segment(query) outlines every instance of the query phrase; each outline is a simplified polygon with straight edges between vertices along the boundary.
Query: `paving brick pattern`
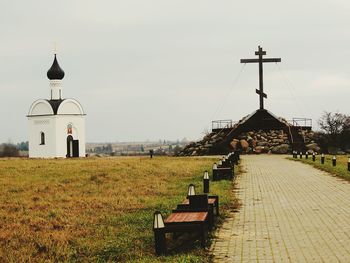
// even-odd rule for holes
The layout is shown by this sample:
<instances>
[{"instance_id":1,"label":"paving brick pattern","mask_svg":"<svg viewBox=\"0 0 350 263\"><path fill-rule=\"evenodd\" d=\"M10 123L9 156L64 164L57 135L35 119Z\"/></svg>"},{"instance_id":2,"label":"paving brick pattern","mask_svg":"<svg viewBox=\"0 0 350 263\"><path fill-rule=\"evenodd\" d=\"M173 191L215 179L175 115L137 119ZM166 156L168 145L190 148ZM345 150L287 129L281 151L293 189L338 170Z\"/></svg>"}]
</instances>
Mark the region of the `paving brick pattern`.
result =
<instances>
[{"instance_id":1,"label":"paving brick pattern","mask_svg":"<svg viewBox=\"0 0 350 263\"><path fill-rule=\"evenodd\" d=\"M240 200L242 204L238 212L233 212L217 232L211 248L214 258L214 262L331 262L350 262L350 183L301 163L287 160L282 156L260 155L258 156L242 156L242 163L246 171L237 178L237 186L236 195Z\"/></svg>"}]
</instances>

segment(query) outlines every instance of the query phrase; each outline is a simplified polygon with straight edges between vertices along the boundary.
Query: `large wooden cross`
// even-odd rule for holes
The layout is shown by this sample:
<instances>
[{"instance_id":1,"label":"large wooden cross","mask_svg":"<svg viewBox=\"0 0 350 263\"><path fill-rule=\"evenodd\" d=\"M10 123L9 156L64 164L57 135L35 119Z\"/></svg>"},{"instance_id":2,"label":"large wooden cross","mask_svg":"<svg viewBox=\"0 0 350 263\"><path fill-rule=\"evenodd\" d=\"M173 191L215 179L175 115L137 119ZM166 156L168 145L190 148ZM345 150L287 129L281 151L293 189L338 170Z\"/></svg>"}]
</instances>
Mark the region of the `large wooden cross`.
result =
<instances>
[{"instance_id":1,"label":"large wooden cross","mask_svg":"<svg viewBox=\"0 0 350 263\"><path fill-rule=\"evenodd\" d=\"M255 52L255 55L257 55L260 57L257 59L241 59L240 63L259 63L259 89L260 90L256 89L256 93L259 94L260 100L260 109L263 110L264 108L264 103L263 99L266 98L267 98L267 96L263 91L263 63L273 62L278 63L276 62L281 62L281 58L263 58L264 55L266 55L266 51L263 51L262 47L258 46L258 51Z\"/></svg>"}]
</instances>

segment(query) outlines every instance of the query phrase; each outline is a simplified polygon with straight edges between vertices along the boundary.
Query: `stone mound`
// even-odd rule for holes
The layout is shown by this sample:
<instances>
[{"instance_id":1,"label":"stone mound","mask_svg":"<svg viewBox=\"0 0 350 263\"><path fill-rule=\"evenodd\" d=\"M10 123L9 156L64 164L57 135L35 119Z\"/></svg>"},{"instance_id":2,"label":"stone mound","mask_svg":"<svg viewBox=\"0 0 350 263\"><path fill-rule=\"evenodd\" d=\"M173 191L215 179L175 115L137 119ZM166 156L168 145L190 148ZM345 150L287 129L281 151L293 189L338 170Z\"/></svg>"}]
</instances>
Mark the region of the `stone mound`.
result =
<instances>
[{"instance_id":1,"label":"stone mound","mask_svg":"<svg viewBox=\"0 0 350 263\"><path fill-rule=\"evenodd\" d=\"M243 153L270 153L283 154L290 153L294 150L300 151L319 152L320 149L314 139L314 134L310 129L306 130L298 126L293 126L284 119L276 117L271 113L265 110L259 110L243 118L237 123L233 127L213 130L210 134L205 135L203 139L197 142L192 142L185 147L177 156L187 156L225 154L234 151L239 151Z\"/></svg>"}]
</instances>

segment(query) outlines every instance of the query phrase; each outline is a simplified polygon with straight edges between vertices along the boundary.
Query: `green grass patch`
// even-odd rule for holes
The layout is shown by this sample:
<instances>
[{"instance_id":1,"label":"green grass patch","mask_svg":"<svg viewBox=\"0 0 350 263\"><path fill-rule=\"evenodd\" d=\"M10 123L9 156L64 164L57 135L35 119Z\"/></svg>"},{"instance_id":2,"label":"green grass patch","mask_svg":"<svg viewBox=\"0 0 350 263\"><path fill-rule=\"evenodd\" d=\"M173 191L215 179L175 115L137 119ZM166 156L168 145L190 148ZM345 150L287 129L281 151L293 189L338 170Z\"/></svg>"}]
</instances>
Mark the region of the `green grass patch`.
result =
<instances>
[{"instance_id":1,"label":"green grass patch","mask_svg":"<svg viewBox=\"0 0 350 263\"><path fill-rule=\"evenodd\" d=\"M204 170L210 171L215 158L177 158L161 157L152 159L136 157L124 157L120 158L91 158L62 160L0 159L0 261L9 262L116 262L210 262L207 251L200 248L199 241L180 243L180 249L171 250L167 257L155 257L154 252L154 244L152 226L154 210L160 210L165 217L178 203L182 202L187 193L187 188L190 183L195 184L197 192L202 192L202 178ZM235 203L232 189L234 184L230 181L219 181L210 183L210 193L219 195L221 217L219 221L223 219L226 213Z\"/></svg>"},{"instance_id":2,"label":"green grass patch","mask_svg":"<svg viewBox=\"0 0 350 263\"><path fill-rule=\"evenodd\" d=\"M332 164L332 161L333 155L325 155L325 163L321 165L321 155L317 155L316 158L315 162L312 161L312 155L309 155L309 159L305 159L305 156L303 156L303 159L300 159L298 154L298 159L291 158L287 158L289 159L302 162L313 166L314 167L319 169L325 171L342 178L350 181L350 173L348 170L348 156L342 155L337 156L337 160L335 168Z\"/></svg>"}]
</instances>

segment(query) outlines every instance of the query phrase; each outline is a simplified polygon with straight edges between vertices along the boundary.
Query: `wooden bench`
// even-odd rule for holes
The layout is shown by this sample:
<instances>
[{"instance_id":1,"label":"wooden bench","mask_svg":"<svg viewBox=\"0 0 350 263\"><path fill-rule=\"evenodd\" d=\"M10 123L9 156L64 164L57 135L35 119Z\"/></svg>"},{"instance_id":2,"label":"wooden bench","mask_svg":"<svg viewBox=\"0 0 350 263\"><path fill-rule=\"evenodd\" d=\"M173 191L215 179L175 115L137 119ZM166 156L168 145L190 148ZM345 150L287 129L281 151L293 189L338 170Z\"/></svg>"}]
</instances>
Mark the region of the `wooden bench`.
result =
<instances>
[{"instance_id":1,"label":"wooden bench","mask_svg":"<svg viewBox=\"0 0 350 263\"><path fill-rule=\"evenodd\" d=\"M209 196L207 193L199 195L195 195L195 186L190 183L188 190L188 195L186 199L174 209L170 215L164 220L160 212L158 211L154 213L153 229L155 238L155 246L156 254L159 255L166 254L166 233L172 233L174 238L178 233L187 232L197 232L199 235L202 247L204 247L206 243L207 233L209 229L211 229L214 224L214 210L217 217L219 214L219 197L215 195ZM207 171L206 171L203 178L203 189L206 190L205 183L208 183L207 192L209 192L209 177Z\"/></svg>"},{"instance_id":2,"label":"wooden bench","mask_svg":"<svg viewBox=\"0 0 350 263\"><path fill-rule=\"evenodd\" d=\"M219 197L217 196L208 196L207 206L209 215L209 227L212 228L214 224L214 216L219 216ZM192 210L192 211L197 208L190 205L190 201L189 199L185 199L181 204L177 205L177 209L175 210Z\"/></svg>"},{"instance_id":3,"label":"wooden bench","mask_svg":"<svg viewBox=\"0 0 350 263\"><path fill-rule=\"evenodd\" d=\"M184 200L182 204L177 205L177 208L172 211L175 212L187 212L185 211L194 212L208 212L209 217L208 218L209 226L210 230L213 226L214 222L214 206L209 204L208 194L199 194L195 195L188 196L188 200Z\"/></svg>"},{"instance_id":4,"label":"wooden bench","mask_svg":"<svg viewBox=\"0 0 350 263\"><path fill-rule=\"evenodd\" d=\"M165 233L193 232L197 232L199 234L201 242L201 247L205 247L209 223L209 212L203 212L181 211L174 211L164 220L165 226Z\"/></svg>"},{"instance_id":5,"label":"wooden bench","mask_svg":"<svg viewBox=\"0 0 350 263\"><path fill-rule=\"evenodd\" d=\"M219 215L219 197L216 195L212 196L208 196L208 205L212 205L215 209L216 216L217 215ZM185 199L182 203L184 205L189 205L189 199Z\"/></svg>"},{"instance_id":6,"label":"wooden bench","mask_svg":"<svg viewBox=\"0 0 350 263\"><path fill-rule=\"evenodd\" d=\"M227 168L232 168L233 167L233 163L228 159L224 160L223 159L221 166L218 167Z\"/></svg>"},{"instance_id":7,"label":"wooden bench","mask_svg":"<svg viewBox=\"0 0 350 263\"><path fill-rule=\"evenodd\" d=\"M154 225L153 229L155 237L155 249L157 255L161 255L166 254L167 249L166 240L166 233L173 233L173 234L186 232L187 233L191 232L195 232L199 234L200 241L202 247L205 247L207 236L209 221L209 213L204 211L193 212L189 211L180 211L174 212L174 211L163 221L160 212L155 212Z\"/></svg>"},{"instance_id":8,"label":"wooden bench","mask_svg":"<svg viewBox=\"0 0 350 263\"><path fill-rule=\"evenodd\" d=\"M213 169L213 181L222 180L222 179L226 179L230 180L233 179L233 169L228 167L219 167L218 165L217 169Z\"/></svg>"},{"instance_id":9,"label":"wooden bench","mask_svg":"<svg viewBox=\"0 0 350 263\"><path fill-rule=\"evenodd\" d=\"M240 159L239 154L239 152L235 152L231 154L230 154L229 158L234 164L238 165L238 160Z\"/></svg>"}]
</instances>

